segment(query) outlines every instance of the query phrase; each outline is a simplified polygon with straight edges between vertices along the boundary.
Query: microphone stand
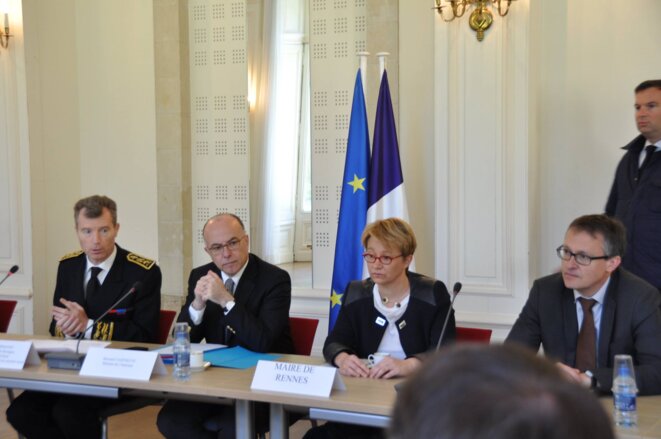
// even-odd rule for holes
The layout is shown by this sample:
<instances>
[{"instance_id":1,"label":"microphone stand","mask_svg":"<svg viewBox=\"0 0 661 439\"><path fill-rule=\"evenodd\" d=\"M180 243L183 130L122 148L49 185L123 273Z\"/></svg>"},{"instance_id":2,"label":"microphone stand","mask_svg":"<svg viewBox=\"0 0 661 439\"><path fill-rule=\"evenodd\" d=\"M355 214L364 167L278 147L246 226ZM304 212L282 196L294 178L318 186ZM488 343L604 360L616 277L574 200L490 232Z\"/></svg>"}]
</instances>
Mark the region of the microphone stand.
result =
<instances>
[{"instance_id":1,"label":"microphone stand","mask_svg":"<svg viewBox=\"0 0 661 439\"><path fill-rule=\"evenodd\" d=\"M436 350L437 351L440 349L441 343L443 339L451 313L453 309L453 305L463 285L459 282L456 282L453 288L453 295L450 306L446 315L443 327L437 343Z\"/></svg>"},{"instance_id":2,"label":"microphone stand","mask_svg":"<svg viewBox=\"0 0 661 439\"><path fill-rule=\"evenodd\" d=\"M453 310L453 306L454 302L460 291L463 285L459 282L456 282L453 287L453 295L450 306L447 312L442 330L438 340L437 345L435 351L436 353L440 349L441 343L445 333L449 318ZM398 392L404 384L404 381L394 385L395 390Z\"/></svg>"},{"instance_id":3,"label":"microphone stand","mask_svg":"<svg viewBox=\"0 0 661 439\"><path fill-rule=\"evenodd\" d=\"M45 355L47 362L48 368L57 369L80 370L86 355L79 353L79 349L80 343L86 332L95 325L113 309L127 297L140 288L142 283L138 281L122 296L105 311L101 316L96 319L76 337L77 339L76 348L75 352L52 352Z\"/></svg>"}]
</instances>

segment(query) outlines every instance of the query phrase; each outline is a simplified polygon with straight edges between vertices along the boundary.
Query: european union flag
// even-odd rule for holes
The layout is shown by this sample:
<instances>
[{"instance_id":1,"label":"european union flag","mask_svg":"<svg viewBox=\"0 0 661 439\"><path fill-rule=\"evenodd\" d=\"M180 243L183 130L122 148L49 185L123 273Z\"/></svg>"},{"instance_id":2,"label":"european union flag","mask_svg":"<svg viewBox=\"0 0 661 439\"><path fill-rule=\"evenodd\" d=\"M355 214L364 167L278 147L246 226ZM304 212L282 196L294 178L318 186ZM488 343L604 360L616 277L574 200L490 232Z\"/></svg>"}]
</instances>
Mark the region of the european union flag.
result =
<instances>
[{"instance_id":1,"label":"european union flag","mask_svg":"<svg viewBox=\"0 0 661 439\"><path fill-rule=\"evenodd\" d=\"M336 242L331 290L329 320L329 332L333 328L341 307L342 294L349 281L362 279L363 263L362 254L363 250L360 238L366 223L367 201L367 189L370 147L366 110L360 70L359 68L356 78L350 122L341 198L338 228Z\"/></svg>"}]
</instances>

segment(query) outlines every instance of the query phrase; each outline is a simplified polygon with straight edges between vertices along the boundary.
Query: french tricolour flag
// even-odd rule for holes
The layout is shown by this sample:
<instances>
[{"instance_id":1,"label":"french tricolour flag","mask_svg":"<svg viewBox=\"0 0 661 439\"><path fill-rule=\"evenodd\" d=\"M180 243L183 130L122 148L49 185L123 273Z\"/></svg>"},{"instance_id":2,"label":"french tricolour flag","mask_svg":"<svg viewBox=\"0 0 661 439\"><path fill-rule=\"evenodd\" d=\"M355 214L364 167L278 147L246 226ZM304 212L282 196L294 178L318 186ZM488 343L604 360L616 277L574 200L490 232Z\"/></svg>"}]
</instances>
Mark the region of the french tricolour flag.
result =
<instances>
[{"instance_id":1,"label":"french tricolour flag","mask_svg":"<svg viewBox=\"0 0 661 439\"><path fill-rule=\"evenodd\" d=\"M399 153L397 137L390 93L387 73L384 69L379 93L376 113L368 190L368 200L367 223L391 217L399 217L409 222L408 211L404 187L404 182Z\"/></svg>"}]
</instances>

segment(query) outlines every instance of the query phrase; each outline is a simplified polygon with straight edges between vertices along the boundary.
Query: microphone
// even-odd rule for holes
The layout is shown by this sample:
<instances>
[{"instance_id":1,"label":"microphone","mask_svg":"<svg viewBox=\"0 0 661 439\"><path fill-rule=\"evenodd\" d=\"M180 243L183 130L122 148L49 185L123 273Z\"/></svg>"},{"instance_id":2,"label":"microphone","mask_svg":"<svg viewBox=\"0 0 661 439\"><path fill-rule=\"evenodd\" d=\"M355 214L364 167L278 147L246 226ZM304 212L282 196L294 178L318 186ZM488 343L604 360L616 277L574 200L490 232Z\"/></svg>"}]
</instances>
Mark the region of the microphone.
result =
<instances>
[{"instance_id":1,"label":"microphone","mask_svg":"<svg viewBox=\"0 0 661 439\"><path fill-rule=\"evenodd\" d=\"M8 278L19 270L19 266L17 265L13 265L7 273L1 281L0 279L0 285L2 285L6 280Z\"/></svg>"},{"instance_id":2,"label":"microphone","mask_svg":"<svg viewBox=\"0 0 661 439\"><path fill-rule=\"evenodd\" d=\"M455 282L453 289L453 295L450 306L447 312L441 334L440 333L439 339L437 343L436 351L439 350L446 330L450 315L453 310L453 305L463 285L459 282Z\"/></svg>"},{"instance_id":3,"label":"microphone","mask_svg":"<svg viewBox=\"0 0 661 439\"><path fill-rule=\"evenodd\" d=\"M463 285L459 282L456 282L453 287L453 295L450 306L447 312L441 334L440 334L435 351L436 353L440 349L441 343L444 336L449 319L451 313L453 309L453 305L455 300L459 293ZM400 391L405 382L404 381L393 385L396 392Z\"/></svg>"},{"instance_id":4,"label":"microphone","mask_svg":"<svg viewBox=\"0 0 661 439\"><path fill-rule=\"evenodd\" d=\"M79 353L79 349L80 343L86 332L95 325L112 310L130 295L134 293L142 287L142 282L138 281L133 284L131 288L106 310L101 316L96 319L76 337L77 339L76 348L75 352L52 352L45 355L47 362L48 368L59 369L80 370L86 355Z\"/></svg>"}]
</instances>

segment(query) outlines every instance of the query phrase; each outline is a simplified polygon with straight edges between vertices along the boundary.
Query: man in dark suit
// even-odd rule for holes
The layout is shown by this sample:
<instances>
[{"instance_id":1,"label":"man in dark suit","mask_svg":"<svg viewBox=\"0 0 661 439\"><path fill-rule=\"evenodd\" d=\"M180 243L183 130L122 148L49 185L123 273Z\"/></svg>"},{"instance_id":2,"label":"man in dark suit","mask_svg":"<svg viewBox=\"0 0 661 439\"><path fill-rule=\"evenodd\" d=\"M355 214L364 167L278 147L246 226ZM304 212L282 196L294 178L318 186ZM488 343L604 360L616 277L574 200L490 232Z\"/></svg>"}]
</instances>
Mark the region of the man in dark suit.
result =
<instances>
[{"instance_id":1,"label":"man in dark suit","mask_svg":"<svg viewBox=\"0 0 661 439\"><path fill-rule=\"evenodd\" d=\"M209 219L203 229L205 249L213 260L209 264L193 269L190 275L187 299L177 321L188 323L191 327L190 337L193 342L203 341L243 347L259 352L293 353L293 346L289 326L289 310L291 299L291 282L288 273L249 253L249 237L240 218L232 214L219 214ZM159 414L157 424L161 433L168 438L234 438L234 411L232 407L173 400L167 402ZM257 405L255 416L258 431L265 431L268 427L268 408L264 405Z\"/></svg>"},{"instance_id":2,"label":"man in dark suit","mask_svg":"<svg viewBox=\"0 0 661 439\"><path fill-rule=\"evenodd\" d=\"M161 271L153 261L121 249L115 242L119 228L116 203L106 196L92 196L78 201L73 208L77 234L82 250L65 255L59 263L52 312L53 318L50 325L51 335L85 339L154 342L157 334L160 304ZM7 409L7 419L15 429L28 438L92 438L101 436L101 424L98 414L99 409L116 402L110 399L25 391ZM92 327L92 323L133 287L137 281L142 284L132 293Z\"/></svg>"},{"instance_id":3,"label":"man in dark suit","mask_svg":"<svg viewBox=\"0 0 661 439\"><path fill-rule=\"evenodd\" d=\"M610 392L612 381L614 356L618 354L632 355L636 368L636 380L640 394L661 394L661 321L660 300L658 292L652 285L619 267L626 242L624 227L618 220L602 215L587 215L573 220L566 233L563 244L556 251L562 260L560 272L535 281L526 304L507 338L507 342L517 342L537 351L541 345L546 355L558 361L558 365L568 378L593 387L602 392Z\"/></svg>"},{"instance_id":4,"label":"man in dark suit","mask_svg":"<svg viewBox=\"0 0 661 439\"><path fill-rule=\"evenodd\" d=\"M661 151L661 79L644 81L635 88L635 119L640 135L623 148L626 152L619 163L604 212L621 220L626 227L628 244L626 251L622 256L622 266L661 290L661 199Z\"/></svg>"}]
</instances>

